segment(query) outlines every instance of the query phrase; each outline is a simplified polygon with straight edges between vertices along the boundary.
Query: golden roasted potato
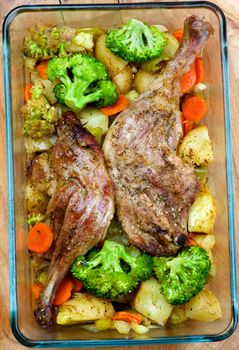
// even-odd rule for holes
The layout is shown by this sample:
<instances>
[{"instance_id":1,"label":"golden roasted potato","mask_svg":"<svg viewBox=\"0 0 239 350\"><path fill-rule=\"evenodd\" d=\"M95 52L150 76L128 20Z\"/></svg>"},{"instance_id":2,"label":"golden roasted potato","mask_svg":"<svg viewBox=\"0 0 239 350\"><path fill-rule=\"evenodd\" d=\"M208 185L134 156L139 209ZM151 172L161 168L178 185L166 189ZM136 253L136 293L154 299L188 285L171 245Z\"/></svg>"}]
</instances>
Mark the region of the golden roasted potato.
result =
<instances>
[{"instance_id":1,"label":"golden roasted potato","mask_svg":"<svg viewBox=\"0 0 239 350\"><path fill-rule=\"evenodd\" d=\"M204 125L196 128L191 131L183 138L181 143L179 146L178 153L184 162L198 166L205 165L213 161L213 152L211 143L208 132L208 128Z\"/></svg>"},{"instance_id":2,"label":"golden roasted potato","mask_svg":"<svg viewBox=\"0 0 239 350\"><path fill-rule=\"evenodd\" d=\"M215 201L211 194L208 192L201 192L196 198L189 211L188 222L188 231L191 232L204 232L202 233L212 234L215 220L216 212L216 206Z\"/></svg>"},{"instance_id":3,"label":"golden roasted potato","mask_svg":"<svg viewBox=\"0 0 239 350\"><path fill-rule=\"evenodd\" d=\"M142 70L138 70L140 71L137 71L134 82L136 90L141 94L150 84L151 82L155 80L158 76L157 74L152 74L148 72Z\"/></svg>"},{"instance_id":4,"label":"golden roasted potato","mask_svg":"<svg viewBox=\"0 0 239 350\"><path fill-rule=\"evenodd\" d=\"M162 326L166 323L172 311L173 306L168 303L164 298L160 291L160 285L155 278L151 277L149 280L142 282L138 292L133 302L133 306L135 310L156 323Z\"/></svg>"},{"instance_id":5,"label":"golden roasted potato","mask_svg":"<svg viewBox=\"0 0 239 350\"><path fill-rule=\"evenodd\" d=\"M104 318L112 318L115 312L113 307L110 301L104 299L98 298L88 293L74 293L72 298L67 301L59 306L59 311L56 320L57 324L62 325L69 325L84 322L96 321L96 320Z\"/></svg>"},{"instance_id":6,"label":"golden roasted potato","mask_svg":"<svg viewBox=\"0 0 239 350\"><path fill-rule=\"evenodd\" d=\"M201 291L201 292L187 303L185 305L186 316L191 319L201 321L214 321L220 319L222 314L221 309L221 307L219 301L215 295L210 291L204 290Z\"/></svg>"},{"instance_id":7,"label":"golden roasted potato","mask_svg":"<svg viewBox=\"0 0 239 350\"><path fill-rule=\"evenodd\" d=\"M178 40L171 34L169 33L164 33L165 36L167 41L166 45L163 50L159 57L149 60L146 61L141 63L141 68L146 71L150 73L155 73L160 71L162 67L162 61L167 61L173 58L177 50L178 50L179 44Z\"/></svg>"},{"instance_id":8,"label":"golden roasted potato","mask_svg":"<svg viewBox=\"0 0 239 350\"><path fill-rule=\"evenodd\" d=\"M109 74L110 78L112 78L124 69L128 62L119 57L114 54L107 48L105 43L106 41L107 36L108 35L104 34L100 36L99 36L97 40L96 39L95 50L95 56L99 61L103 62L107 69Z\"/></svg>"},{"instance_id":9,"label":"golden roasted potato","mask_svg":"<svg viewBox=\"0 0 239 350\"><path fill-rule=\"evenodd\" d=\"M173 308L172 312L168 320L168 322L172 323L173 324L178 324L183 322L187 320L188 317L187 317L185 309L185 305L175 305Z\"/></svg>"},{"instance_id":10,"label":"golden roasted potato","mask_svg":"<svg viewBox=\"0 0 239 350\"><path fill-rule=\"evenodd\" d=\"M49 199L48 196L40 192L29 182L28 182L25 189L25 195L27 212L30 214L37 213L44 214L46 210L48 203Z\"/></svg>"},{"instance_id":11,"label":"golden roasted potato","mask_svg":"<svg viewBox=\"0 0 239 350\"><path fill-rule=\"evenodd\" d=\"M214 234L195 234L194 236L193 234L193 239L202 247L206 250L209 251L211 251L215 244L216 243L215 236Z\"/></svg>"},{"instance_id":12,"label":"golden roasted potato","mask_svg":"<svg viewBox=\"0 0 239 350\"><path fill-rule=\"evenodd\" d=\"M132 80L133 78L132 73L132 69L129 67L131 66L126 65L122 71L121 71L116 75L112 78L113 83L115 84L117 89L119 93L124 94L126 94L131 90L132 86Z\"/></svg>"}]
</instances>

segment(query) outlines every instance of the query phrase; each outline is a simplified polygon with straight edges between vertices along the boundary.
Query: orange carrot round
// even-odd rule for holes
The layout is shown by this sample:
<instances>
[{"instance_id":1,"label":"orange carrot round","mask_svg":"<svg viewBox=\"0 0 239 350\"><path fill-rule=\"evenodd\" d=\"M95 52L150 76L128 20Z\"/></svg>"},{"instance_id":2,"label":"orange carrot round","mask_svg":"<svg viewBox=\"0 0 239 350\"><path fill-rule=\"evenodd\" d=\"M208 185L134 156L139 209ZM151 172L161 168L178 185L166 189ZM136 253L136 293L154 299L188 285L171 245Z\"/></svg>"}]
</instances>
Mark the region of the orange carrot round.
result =
<instances>
[{"instance_id":1,"label":"orange carrot round","mask_svg":"<svg viewBox=\"0 0 239 350\"><path fill-rule=\"evenodd\" d=\"M182 112L180 117L183 131L183 134L184 136L189 132L195 127L195 123L191 121L187 120L186 119L183 114Z\"/></svg>"},{"instance_id":2,"label":"orange carrot round","mask_svg":"<svg viewBox=\"0 0 239 350\"><path fill-rule=\"evenodd\" d=\"M182 105L182 110L185 118L190 121L197 122L198 122L206 115L207 111L207 104L205 100L204 100L198 96L193 96L184 100L184 101Z\"/></svg>"},{"instance_id":3,"label":"orange carrot round","mask_svg":"<svg viewBox=\"0 0 239 350\"><path fill-rule=\"evenodd\" d=\"M183 36L183 29L181 28L179 29L177 29L173 34L174 37L180 42L182 40Z\"/></svg>"},{"instance_id":4,"label":"orange carrot round","mask_svg":"<svg viewBox=\"0 0 239 350\"><path fill-rule=\"evenodd\" d=\"M180 86L182 93L186 93L190 91L192 89L196 82L196 74L195 63L193 63L190 67L190 69L180 77Z\"/></svg>"},{"instance_id":5,"label":"orange carrot round","mask_svg":"<svg viewBox=\"0 0 239 350\"><path fill-rule=\"evenodd\" d=\"M204 81L204 75L205 77L204 68L204 64L202 58L198 57L195 60L196 76L196 83L200 83Z\"/></svg>"},{"instance_id":6,"label":"orange carrot round","mask_svg":"<svg viewBox=\"0 0 239 350\"><path fill-rule=\"evenodd\" d=\"M53 305L57 306L62 304L68 300L69 299L70 299L73 288L73 284L70 278L71 277L66 276L62 281L59 286L56 292L55 298L53 302Z\"/></svg>"},{"instance_id":7,"label":"orange carrot round","mask_svg":"<svg viewBox=\"0 0 239 350\"><path fill-rule=\"evenodd\" d=\"M37 223L37 224L33 226L29 232L28 237L27 245L29 250L33 252L41 254L46 252L50 247L53 241L53 234L50 228L47 224L43 223Z\"/></svg>"},{"instance_id":8,"label":"orange carrot round","mask_svg":"<svg viewBox=\"0 0 239 350\"><path fill-rule=\"evenodd\" d=\"M183 125L184 135L188 134L195 126L195 123L189 120L185 120Z\"/></svg>"},{"instance_id":9,"label":"orange carrot round","mask_svg":"<svg viewBox=\"0 0 239 350\"><path fill-rule=\"evenodd\" d=\"M129 102L126 96L122 94L120 96L119 94L117 101L113 105L101 108L101 110L105 115L110 116L120 112L126 108L128 106Z\"/></svg>"},{"instance_id":10,"label":"orange carrot round","mask_svg":"<svg viewBox=\"0 0 239 350\"><path fill-rule=\"evenodd\" d=\"M72 276L71 277L71 281L73 285L73 290L74 292L78 292L82 289L83 285L83 283L79 280L76 278Z\"/></svg>"},{"instance_id":11,"label":"orange carrot round","mask_svg":"<svg viewBox=\"0 0 239 350\"><path fill-rule=\"evenodd\" d=\"M31 91L32 85L31 83L27 83L25 87L24 95L25 101L27 101L31 99Z\"/></svg>"},{"instance_id":12,"label":"orange carrot round","mask_svg":"<svg viewBox=\"0 0 239 350\"><path fill-rule=\"evenodd\" d=\"M42 291L43 286L40 284L33 284L31 290L32 288L32 292L35 300L39 299L41 291Z\"/></svg>"},{"instance_id":13,"label":"orange carrot round","mask_svg":"<svg viewBox=\"0 0 239 350\"><path fill-rule=\"evenodd\" d=\"M48 62L49 61L45 60L41 62L37 65L37 68L39 75L42 79L47 79L47 72L46 74L47 68L47 64Z\"/></svg>"},{"instance_id":14,"label":"orange carrot round","mask_svg":"<svg viewBox=\"0 0 239 350\"><path fill-rule=\"evenodd\" d=\"M138 324L142 323L143 319L143 318L140 314L134 313L123 311L118 311L120 312L116 312L113 318L113 320L120 320L131 323L132 322L134 322Z\"/></svg>"}]
</instances>

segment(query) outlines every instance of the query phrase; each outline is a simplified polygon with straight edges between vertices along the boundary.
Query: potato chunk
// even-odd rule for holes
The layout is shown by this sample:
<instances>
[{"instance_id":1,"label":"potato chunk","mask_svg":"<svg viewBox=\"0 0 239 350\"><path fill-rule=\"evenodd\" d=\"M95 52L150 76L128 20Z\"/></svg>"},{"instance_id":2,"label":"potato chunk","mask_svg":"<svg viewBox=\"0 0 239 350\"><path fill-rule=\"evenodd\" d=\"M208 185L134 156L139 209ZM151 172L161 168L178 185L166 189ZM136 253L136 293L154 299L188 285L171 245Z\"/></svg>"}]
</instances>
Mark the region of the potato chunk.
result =
<instances>
[{"instance_id":1,"label":"potato chunk","mask_svg":"<svg viewBox=\"0 0 239 350\"><path fill-rule=\"evenodd\" d=\"M29 214L37 213L44 214L47 208L47 207L49 200L48 196L39 191L29 182L28 182L25 189L25 194L26 204L27 210Z\"/></svg>"},{"instance_id":2,"label":"potato chunk","mask_svg":"<svg viewBox=\"0 0 239 350\"><path fill-rule=\"evenodd\" d=\"M166 323L171 313L173 306L168 303L164 298L160 291L160 285L155 278L151 277L149 280L142 282L139 290L133 302L133 306L137 312L141 313L141 314L162 326Z\"/></svg>"},{"instance_id":3,"label":"potato chunk","mask_svg":"<svg viewBox=\"0 0 239 350\"><path fill-rule=\"evenodd\" d=\"M211 142L209 137L208 130L207 126L201 126L196 128L191 131L183 138L181 143L179 146L178 153L184 162L198 166L202 166L212 162L213 160L213 152Z\"/></svg>"},{"instance_id":4,"label":"potato chunk","mask_svg":"<svg viewBox=\"0 0 239 350\"><path fill-rule=\"evenodd\" d=\"M148 72L141 70L139 70L136 74L134 82L135 83L135 87L137 91L137 92L141 94L158 76L157 74L152 74Z\"/></svg>"},{"instance_id":5,"label":"potato chunk","mask_svg":"<svg viewBox=\"0 0 239 350\"><path fill-rule=\"evenodd\" d=\"M208 192L201 192L196 198L189 211L188 222L188 231L191 232L200 232L210 234L212 234L215 220L216 212L216 208L215 201L211 194Z\"/></svg>"},{"instance_id":6,"label":"potato chunk","mask_svg":"<svg viewBox=\"0 0 239 350\"><path fill-rule=\"evenodd\" d=\"M196 296L187 303L185 304L185 308L187 317L194 320L203 321L214 321L221 318L222 313L221 311L221 307L218 299L217 298L211 291L203 290Z\"/></svg>"},{"instance_id":7,"label":"potato chunk","mask_svg":"<svg viewBox=\"0 0 239 350\"><path fill-rule=\"evenodd\" d=\"M132 69L128 65L124 67L124 69L112 78L113 83L115 84L117 89L120 94L126 94L131 90L132 84L132 78L133 80L132 73Z\"/></svg>"},{"instance_id":8,"label":"potato chunk","mask_svg":"<svg viewBox=\"0 0 239 350\"><path fill-rule=\"evenodd\" d=\"M178 324L183 322L187 320L187 318L188 318L186 314L185 305L175 305L173 308L173 309L168 321L173 324Z\"/></svg>"},{"instance_id":9,"label":"potato chunk","mask_svg":"<svg viewBox=\"0 0 239 350\"><path fill-rule=\"evenodd\" d=\"M107 36L108 35L104 34L97 39L95 46L95 57L105 65L109 73L110 78L114 77L116 75L124 69L124 68L128 63L128 62L117 56L112 53L106 46L106 40Z\"/></svg>"},{"instance_id":10,"label":"potato chunk","mask_svg":"<svg viewBox=\"0 0 239 350\"><path fill-rule=\"evenodd\" d=\"M74 293L73 297L59 307L59 311L56 320L57 324L62 325L69 325L84 322L96 321L96 320L104 318L112 318L114 315L114 309L110 301L104 299L98 298L88 293Z\"/></svg>"},{"instance_id":11,"label":"potato chunk","mask_svg":"<svg viewBox=\"0 0 239 350\"><path fill-rule=\"evenodd\" d=\"M211 251L215 244L216 243L215 236L214 234L207 234L209 235L201 234L195 234L193 237L194 240L203 248L208 251Z\"/></svg>"}]
</instances>

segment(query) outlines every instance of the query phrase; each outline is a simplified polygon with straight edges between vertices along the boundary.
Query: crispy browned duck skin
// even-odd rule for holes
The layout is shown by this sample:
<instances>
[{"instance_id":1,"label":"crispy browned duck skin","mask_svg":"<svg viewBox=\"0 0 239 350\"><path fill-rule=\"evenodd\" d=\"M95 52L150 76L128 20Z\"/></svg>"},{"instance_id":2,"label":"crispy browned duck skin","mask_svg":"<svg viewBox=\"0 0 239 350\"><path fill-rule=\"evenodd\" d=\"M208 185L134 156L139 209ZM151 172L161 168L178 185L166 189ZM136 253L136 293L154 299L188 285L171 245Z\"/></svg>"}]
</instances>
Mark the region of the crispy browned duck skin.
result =
<instances>
[{"instance_id":1,"label":"crispy browned duck skin","mask_svg":"<svg viewBox=\"0 0 239 350\"><path fill-rule=\"evenodd\" d=\"M106 169L101 149L93 136L80 126L78 120L73 112L67 112L63 117L59 124L57 131L59 139L49 155L49 162L48 166L54 174L58 184L58 188L53 195L48 206L48 212L51 218L51 226L56 232L55 248L50 266L47 280L42 295L36 305L34 313L39 324L43 327L47 327L52 324L53 315L52 310L52 305L57 288L65 276L67 272L77 256L83 255L100 241L104 239L107 229L114 213L113 190L111 179ZM39 174L45 174L36 160L37 167L34 171L34 163L32 173Z\"/></svg>"},{"instance_id":2,"label":"crispy browned duck skin","mask_svg":"<svg viewBox=\"0 0 239 350\"><path fill-rule=\"evenodd\" d=\"M104 142L103 149L107 164L115 186L115 198L118 217L131 243L138 247L142 250L156 256L171 255L187 242L187 221L189 208L199 190L199 183L194 173L193 167L185 164L177 155L177 148L182 136L179 102L180 98L179 77L188 70L190 65L194 62L196 55L204 46L213 30L210 24L195 16L186 19L184 27L184 37L174 59L170 61L160 75L137 100L133 103L116 118L109 131Z\"/></svg>"}]
</instances>

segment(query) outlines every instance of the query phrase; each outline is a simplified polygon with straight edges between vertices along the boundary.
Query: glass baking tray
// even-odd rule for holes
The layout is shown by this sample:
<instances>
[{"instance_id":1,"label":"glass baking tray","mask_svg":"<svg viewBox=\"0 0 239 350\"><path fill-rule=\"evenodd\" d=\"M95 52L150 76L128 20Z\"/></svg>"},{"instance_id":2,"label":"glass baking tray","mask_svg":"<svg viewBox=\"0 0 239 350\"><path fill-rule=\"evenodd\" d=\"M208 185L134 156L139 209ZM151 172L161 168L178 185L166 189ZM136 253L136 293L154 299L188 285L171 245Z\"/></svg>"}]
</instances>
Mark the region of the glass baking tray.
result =
<instances>
[{"instance_id":1,"label":"glass baking tray","mask_svg":"<svg viewBox=\"0 0 239 350\"><path fill-rule=\"evenodd\" d=\"M226 28L225 16L219 7L209 2L201 1L191 2L162 2L158 3L67 5L45 5L21 6L14 9L7 15L3 24L3 45L5 101L7 144L8 180L8 220L10 279L10 311L12 331L19 342L30 347L54 347L58 348L123 346L168 343L206 342L222 340L231 335L236 328L238 315L237 300L234 213L232 149L229 85ZM97 26L106 27L118 26L130 18L135 17L148 23L165 25L172 31L182 26L185 18L191 14L202 16L214 26L214 33L205 50L206 81L209 88L209 111L205 122L208 126L214 149L215 162L209 167L210 188L217 202L217 214L215 233L217 242L214 254L218 274L210 285L211 290L216 292L222 306L222 320L210 323L187 321L177 326L153 329L146 335L124 336L112 330L99 333L91 333L76 326L64 327L57 326L50 330L41 329L35 321L32 310L31 281L31 273L26 244L27 228L25 222L24 190L25 182L24 160L25 156L22 128L22 120L19 116L19 108L24 102L25 74L21 49L23 38L29 27L37 22L83 27Z\"/></svg>"}]
</instances>

